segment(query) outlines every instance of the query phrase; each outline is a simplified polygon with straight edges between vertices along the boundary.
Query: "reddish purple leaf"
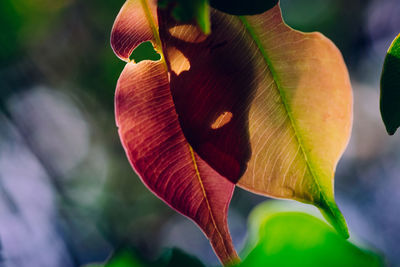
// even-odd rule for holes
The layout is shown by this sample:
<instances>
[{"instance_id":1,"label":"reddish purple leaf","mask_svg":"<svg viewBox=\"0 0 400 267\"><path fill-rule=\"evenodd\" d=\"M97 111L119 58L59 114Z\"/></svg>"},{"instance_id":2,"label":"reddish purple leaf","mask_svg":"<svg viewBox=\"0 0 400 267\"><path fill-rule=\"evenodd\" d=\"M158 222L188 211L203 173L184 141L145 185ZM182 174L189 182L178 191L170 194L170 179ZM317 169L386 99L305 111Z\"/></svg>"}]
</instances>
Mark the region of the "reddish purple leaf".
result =
<instances>
[{"instance_id":1,"label":"reddish purple leaf","mask_svg":"<svg viewBox=\"0 0 400 267\"><path fill-rule=\"evenodd\" d=\"M154 40L154 31L157 26L157 20L147 18L156 16L156 10L157 6L155 0L144 1L134 0L127 0L121 9L114 23L111 35L111 45L116 55L121 59L125 61L129 61L129 58L135 48L141 43L145 41L150 41ZM146 8L141 7L144 4Z\"/></svg>"},{"instance_id":2,"label":"reddish purple leaf","mask_svg":"<svg viewBox=\"0 0 400 267\"><path fill-rule=\"evenodd\" d=\"M159 10L160 35L163 47L171 74L171 88L174 101L186 138L200 156L223 176L236 183L246 170L246 165L251 155L248 130L248 111L255 89L254 84L258 77L255 78L253 62L248 60L251 52L249 44L232 25L227 24L224 16L213 16L212 26L212 33L208 38L192 25L183 24L170 19L168 11ZM176 53L170 52L178 50L189 63L189 67L182 71L174 71L182 64L182 60L176 59Z\"/></svg>"},{"instance_id":3,"label":"reddish purple leaf","mask_svg":"<svg viewBox=\"0 0 400 267\"><path fill-rule=\"evenodd\" d=\"M143 61L137 64L131 62L127 64L118 81L115 99L116 122L119 128L119 135L131 165L147 187L156 195L174 209L193 220L202 230L209 239L213 248L223 264L230 264L238 261L238 257L232 243L227 223L228 208L235 185L220 175L199 157L186 140L181 129L170 90L167 67L163 57L159 62ZM114 51L120 58L127 60L131 52L141 42L149 40L148 34L141 34L158 23L146 22L146 26L138 25L134 28L127 27L126 18L132 17L133 6L140 2L136 0L128 0L122 9L115 22L111 41ZM139 5L135 7L143 9L142 15L150 12L153 8ZM153 43L158 44L157 36L150 38ZM133 14L141 13L135 9ZM133 40L130 36L136 36Z\"/></svg>"},{"instance_id":4,"label":"reddish purple leaf","mask_svg":"<svg viewBox=\"0 0 400 267\"><path fill-rule=\"evenodd\" d=\"M217 254L223 263L231 263L238 259L232 243L227 225L227 215L229 203L234 189L234 184L222 177L199 158L187 142L181 130L170 91L167 73L163 62L143 61L137 64L128 63L121 75L118 82L115 99L116 119L119 130L120 137L130 162L135 170L150 190L174 209L187 216L197 223L207 236Z\"/></svg>"}]
</instances>

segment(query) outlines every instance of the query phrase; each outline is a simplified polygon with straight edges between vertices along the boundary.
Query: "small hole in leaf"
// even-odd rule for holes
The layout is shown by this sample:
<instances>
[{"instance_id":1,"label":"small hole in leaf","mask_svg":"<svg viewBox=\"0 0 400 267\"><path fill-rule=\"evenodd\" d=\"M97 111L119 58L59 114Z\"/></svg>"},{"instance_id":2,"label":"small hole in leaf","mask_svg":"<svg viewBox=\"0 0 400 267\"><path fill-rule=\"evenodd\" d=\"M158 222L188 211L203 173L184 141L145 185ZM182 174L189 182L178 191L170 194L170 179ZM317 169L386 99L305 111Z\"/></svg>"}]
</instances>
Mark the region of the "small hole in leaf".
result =
<instances>
[{"instance_id":1,"label":"small hole in leaf","mask_svg":"<svg viewBox=\"0 0 400 267\"><path fill-rule=\"evenodd\" d=\"M152 43L149 41L141 43L141 44L135 48L130 57L130 60L132 60L137 63L141 61L146 60L157 61L161 59L160 53L159 55L154 48Z\"/></svg>"},{"instance_id":2,"label":"small hole in leaf","mask_svg":"<svg viewBox=\"0 0 400 267\"><path fill-rule=\"evenodd\" d=\"M170 63L170 67L173 72L177 75L179 75L181 72L190 70L190 63L188 59L184 56L184 54L174 47L167 49L167 51Z\"/></svg>"},{"instance_id":3,"label":"small hole in leaf","mask_svg":"<svg viewBox=\"0 0 400 267\"><path fill-rule=\"evenodd\" d=\"M221 113L216 120L212 123L211 128L214 129L218 129L222 127L230 122L233 116L234 115L230 112L226 111L222 113Z\"/></svg>"}]
</instances>

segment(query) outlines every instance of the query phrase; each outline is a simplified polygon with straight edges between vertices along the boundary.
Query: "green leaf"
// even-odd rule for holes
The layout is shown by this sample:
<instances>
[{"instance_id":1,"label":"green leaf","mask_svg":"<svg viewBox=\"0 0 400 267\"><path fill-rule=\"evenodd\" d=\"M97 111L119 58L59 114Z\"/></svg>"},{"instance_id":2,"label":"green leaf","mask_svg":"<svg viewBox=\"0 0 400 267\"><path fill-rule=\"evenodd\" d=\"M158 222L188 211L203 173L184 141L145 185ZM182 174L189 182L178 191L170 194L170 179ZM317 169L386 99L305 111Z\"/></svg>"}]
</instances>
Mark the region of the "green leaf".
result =
<instances>
[{"instance_id":1,"label":"green leaf","mask_svg":"<svg viewBox=\"0 0 400 267\"><path fill-rule=\"evenodd\" d=\"M239 266L243 267L252 266L305 266L309 267L316 266L332 267L341 266L361 266L366 267L379 266L383 266L382 260L378 255L360 248L348 241L338 234L328 225L310 214L298 211L303 209L293 208L293 206L289 209L286 202L284 208L281 201L267 201L253 210L250 216L250 232L249 241L247 245L247 256Z\"/></svg>"},{"instance_id":2,"label":"green leaf","mask_svg":"<svg viewBox=\"0 0 400 267\"><path fill-rule=\"evenodd\" d=\"M108 259L106 263L96 263L83 266L86 267L144 267L149 265L143 263L142 260L137 257L135 252L132 249L124 248L114 252L111 256L110 259Z\"/></svg>"},{"instance_id":3,"label":"green leaf","mask_svg":"<svg viewBox=\"0 0 400 267\"><path fill-rule=\"evenodd\" d=\"M177 248L171 248L173 249L168 249L161 257L155 265L157 266L170 267L204 267L205 265L197 258Z\"/></svg>"},{"instance_id":4,"label":"green leaf","mask_svg":"<svg viewBox=\"0 0 400 267\"><path fill-rule=\"evenodd\" d=\"M138 63L144 60L158 61L161 58L159 54L155 51L153 46L150 41L148 41L140 44L132 53L130 57L134 62Z\"/></svg>"},{"instance_id":5,"label":"green leaf","mask_svg":"<svg viewBox=\"0 0 400 267\"><path fill-rule=\"evenodd\" d=\"M121 250L123 251L119 251L106 263L105 267L143 267L147 265L142 264L142 263L131 250Z\"/></svg>"},{"instance_id":6,"label":"green leaf","mask_svg":"<svg viewBox=\"0 0 400 267\"><path fill-rule=\"evenodd\" d=\"M116 116L120 137L131 164L142 180L155 194L171 206L197 223L209 239L216 253L224 264L228 265L237 260L226 222L226 215L234 184L252 192L274 197L292 199L316 205L343 236L349 237L345 221L334 200L333 182L336 165L348 142L352 121L352 91L347 69L340 52L332 42L319 33L303 33L293 30L284 23L279 5L260 15L239 17L212 10L213 32L207 37L192 23L177 22L170 19L170 10L156 10L155 1L128 0L119 14L113 28L111 40L115 54L125 61L139 43L151 40L155 48L162 56L160 61L131 62L127 64L118 82L116 96Z\"/></svg>"},{"instance_id":7,"label":"green leaf","mask_svg":"<svg viewBox=\"0 0 400 267\"><path fill-rule=\"evenodd\" d=\"M172 14L175 19L181 22L186 22L195 21L204 34L208 34L211 32L210 13L208 2L208 0L162 0L158 2L158 6L162 8L167 8L170 4L172 7Z\"/></svg>"},{"instance_id":8,"label":"green leaf","mask_svg":"<svg viewBox=\"0 0 400 267\"><path fill-rule=\"evenodd\" d=\"M83 266L86 267L206 267L199 259L194 256L188 254L181 249L175 248L167 249L160 257L157 261L153 262L146 261L137 256L137 252L132 249L124 247L125 248L120 249L113 253L109 260L105 263L96 263Z\"/></svg>"},{"instance_id":9,"label":"green leaf","mask_svg":"<svg viewBox=\"0 0 400 267\"><path fill-rule=\"evenodd\" d=\"M400 33L392 43L388 51L384 62L382 74L381 79L381 88L380 107L381 115L387 131L392 136L400 125Z\"/></svg>"}]
</instances>

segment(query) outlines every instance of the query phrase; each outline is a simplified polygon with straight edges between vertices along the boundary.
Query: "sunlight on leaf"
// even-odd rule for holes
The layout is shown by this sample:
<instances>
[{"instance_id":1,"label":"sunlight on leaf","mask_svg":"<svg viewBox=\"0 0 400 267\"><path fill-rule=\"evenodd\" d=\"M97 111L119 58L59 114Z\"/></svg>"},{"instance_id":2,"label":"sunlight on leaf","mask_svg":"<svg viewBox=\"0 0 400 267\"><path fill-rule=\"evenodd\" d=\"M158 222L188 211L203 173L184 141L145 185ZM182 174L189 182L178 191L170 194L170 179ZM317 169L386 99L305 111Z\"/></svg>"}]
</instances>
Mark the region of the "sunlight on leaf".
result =
<instances>
[{"instance_id":1,"label":"sunlight on leaf","mask_svg":"<svg viewBox=\"0 0 400 267\"><path fill-rule=\"evenodd\" d=\"M149 189L173 208L195 221L206 234L222 262L227 263L236 261L237 256L232 244L227 224L227 217L228 207L233 191L234 185L219 175L197 156L185 139L181 130L170 92L167 73L163 62L143 61L137 64L128 63L119 79L115 99L116 118L120 137L130 162L138 174Z\"/></svg>"},{"instance_id":2,"label":"sunlight on leaf","mask_svg":"<svg viewBox=\"0 0 400 267\"><path fill-rule=\"evenodd\" d=\"M213 129L217 129L222 127L229 123L231 121L232 117L233 116L231 112L226 111L222 113L221 114L212 124L211 127Z\"/></svg>"},{"instance_id":3,"label":"sunlight on leaf","mask_svg":"<svg viewBox=\"0 0 400 267\"><path fill-rule=\"evenodd\" d=\"M195 150L208 163L222 175L245 189L259 194L311 203L319 207L329 220L344 236L348 236L345 220L334 202L333 182L336 165L348 142L352 123L352 93L348 73L341 54L334 44L320 33L302 33L289 28L282 20L280 9L278 5L261 15L241 17L230 16L216 11L212 12L212 33L201 43L181 42L197 35L190 30L192 26L171 21L166 14L159 13L160 36L164 50L175 48L181 51L190 62L191 68L177 75L171 75L171 90L184 134ZM232 119L223 127L216 130L210 127L224 111L232 112ZM172 36L169 30L180 26L179 39ZM167 62L173 62L174 58L168 55Z\"/></svg>"},{"instance_id":4,"label":"sunlight on leaf","mask_svg":"<svg viewBox=\"0 0 400 267\"><path fill-rule=\"evenodd\" d=\"M387 132L391 135L395 133L397 129L400 125L400 33L392 43L388 51L384 64L381 79L381 92L380 105L381 115L383 120L386 127Z\"/></svg>"},{"instance_id":5,"label":"sunlight on leaf","mask_svg":"<svg viewBox=\"0 0 400 267\"><path fill-rule=\"evenodd\" d=\"M168 30L172 37L191 43L199 43L203 41L207 38L207 35L204 35L200 30L199 32L198 28L192 25L188 25L184 24L186 25L179 25L172 27ZM187 31L193 32L189 35L184 33Z\"/></svg>"},{"instance_id":6,"label":"sunlight on leaf","mask_svg":"<svg viewBox=\"0 0 400 267\"><path fill-rule=\"evenodd\" d=\"M170 70L174 72L178 76L181 72L190 70L190 63L188 59L178 50L172 47L173 48L168 49L167 52L168 57L172 58L172 60L170 62Z\"/></svg>"},{"instance_id":7,"label":"sunlight on leaf","mask_svg":"<svg viewBox=\"0 0 400 267\"><path fill-rule=\"evenodd\" d=\"M197 30L195 23L177 22L172 19L168 9L156 9L156 1L128 0L123 7L114 24L111 41L114 52L125 61L140 43L150 41L161 57L159 61L132 62L127 64L119 79L115 99L116 118L121 141L132 166L150 190L169 205L197 223L209 239L217 255L224 265L236 262L238 258L233 247L227 224L227 211L235 183L248 190L259 194L311 203L320 208L327 219L343 236L348 237L347 225L334 200L333 181L336 165L348 142L352 121L352 92L347 70L340 52L330 40L318 33L305 34L294 30L283 23L279 4L261 15L238 17L211 10L212 32L209 36Z\"/></svg>"},{"instance_id":8,"label":"sunlight on leaf","mask_svg":"<svg viewBox=\"0 0 400 267\"><path fill-rule=\"evenodd\" d=\"M208 238L217 255L224 264L229 264L238 261L238 257L232 243L227 224L227 214L230 201L234 188L234 184L222 177L198 156L186 140L181 129L171 94L167 66L162 55L159 61L144 60L138 63L131 62L127 64L118 81L115 97L115 114L120 137L128 158L132 166L147 187L156 195L177 211L190 218L201 228ZM157 31L158 22L152 20L156 17L154 1L148 1L128 0L123 7L114 24L111 42L114 51L121 59L125 59L141 42L152 41L156 51L161 51L160 42ZM137 14L146 17L145 25L135 28L127 27L130 23L125 19ZM175 57L179 57L181 62L185 57L179 52L172 53ZM149 39L148 32L154 32L153 36ZM142 11L132 9L132 7L140 8ZM137 36L133 40L130 36ZM178 72L183 70L174 70Z\"/></svg>"},{"instance_id":9,"label":"sunlight on leaf","mask_svg":"<svg viewBox=\"0 0 400 267\"><path fill-rule=\"evenodd\" d=\"M383 266L383 261L378 255L360 248L346 240L321 220L314 217L309 214L297 211L296 205L292 206L291 211L287 208L282 208L283 204L278 201L267 201L254 209L249 217L251 235L247 250L247 256L239 266L302 266L306 267L315 266L324 266L328 267L345 266L363 266L368 267Z\"/></svg>"}]
</instances>

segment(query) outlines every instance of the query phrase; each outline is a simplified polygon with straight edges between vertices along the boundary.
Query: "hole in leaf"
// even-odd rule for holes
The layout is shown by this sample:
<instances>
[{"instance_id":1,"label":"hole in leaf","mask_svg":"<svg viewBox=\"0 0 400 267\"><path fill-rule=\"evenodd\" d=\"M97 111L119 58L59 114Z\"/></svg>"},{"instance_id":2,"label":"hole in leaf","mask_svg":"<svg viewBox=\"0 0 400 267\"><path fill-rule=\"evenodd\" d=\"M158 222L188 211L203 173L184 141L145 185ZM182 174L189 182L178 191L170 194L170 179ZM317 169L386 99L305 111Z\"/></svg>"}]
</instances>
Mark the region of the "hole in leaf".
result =
<instances>
[{"instance_id":1,"label":"hole in leaf","mask_svg":"<svg viewBox=\"0 0 400 267\"><path fill-rule=\"evenodd\" d=\"M212 123L211 128L214 129L218 129L222 127L230 122L233 116L234 115L230 112L226 111L224 112L218 116L218 118Z\"/></svg>"},{"instance_id":2,"label":"hole in leaf","mask_svg":"<svg viewBox=\"0 0 400 267\"><path fill-rule=\"evenodd\" d=\"M137 63L141 61L146 60L157 61L161 59L161 57L159 53L155 50L153 44L149 41L141 43L141 44L135 48L130 57L130 60L132 60Z\"/></svg>"},{"instance_id":3,"label":"hole in leaf","mask_svg":"<svg viewBox=\"0 0 400 267\"><path fill-rule=\"evenodd\" d=\"M168 49L168 56L170 63L170 67L173 72L177 75L184 71L188 71L190 68L190 63L183 53L174 47Z\"/></svg>"}]
</instances>

